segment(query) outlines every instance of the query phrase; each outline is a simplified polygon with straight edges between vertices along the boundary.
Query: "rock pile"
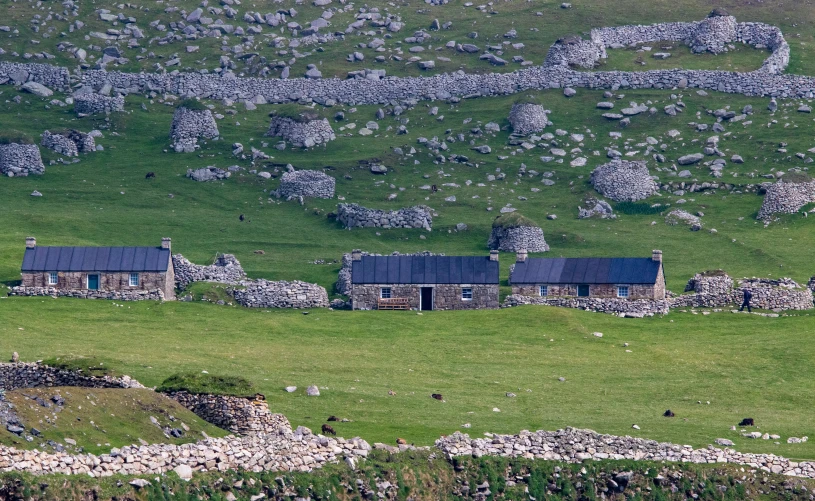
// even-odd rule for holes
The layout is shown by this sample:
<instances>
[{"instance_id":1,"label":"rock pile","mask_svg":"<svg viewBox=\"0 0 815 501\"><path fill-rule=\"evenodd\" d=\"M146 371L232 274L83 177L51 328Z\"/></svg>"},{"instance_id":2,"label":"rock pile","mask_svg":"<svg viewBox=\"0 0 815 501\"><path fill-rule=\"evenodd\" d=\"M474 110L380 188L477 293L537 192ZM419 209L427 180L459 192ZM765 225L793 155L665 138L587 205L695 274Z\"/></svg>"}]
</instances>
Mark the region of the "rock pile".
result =
<instances>
[{"instance_id":1,"label":"rock pile","mask_svg":"<svg viewBox=\"0 0 815 501\"><path fill-rule=\"evenodd\" d=\"M336 180L332 177L320 171L310 170L295 171L287 172L282 175L279 187L274 193L277 196L290 200L295 198L304 197L330 199L334 197Z\"/></svg>"},{"instance_id":2,"label":"rock pile","mask_svg":"<svg viewBox=\"0 0 815 501\"><path fill-rule=\"evenodd\" d=\"M194 169L188 169L186 176L196 181L201 182L220 180L226 179L231 176L231 172L212 166L192 170Z\"/></svg>"},{"instance_id":3,"label":"rock pile","mask_svg":"<svg viewBox=\"0 0 815 501\"><path fill-rule=\"evenodd\" d=\"M685 292L689 292L693 291L697 294L713 294L720 295L732 292L734 282L726 273L721 270L716 270L696 274L688 282L685 288Z\"/></svg>"},{"instance_id":4,"label":"rock pile","mask_svg":"<svg viewBox=\"0 0 815 501\"><path fill-rule=\"evenodd\" d=\"M78 95L74 97L74 109L77 114L81 116L100 114L105 114L124 111L125 100L123 96L106 96L94 93L87 93Z\"/></svg>"},{"instance_id":5,"label":"rock pile","mask_svg":"<svg viewBox=\"0 0 815 501\"><path fill-rule=\"evenodd\" d=\"M509 121L515 134L520 135L526 135L541 132L549 124L545 109L540 105L532 103L514 103L509 114Z\"/></svg>"},{"instance_id":6,"label":"rock pile","mask_svg":"<svg viewBox=\"0 0 815 501\"><path fill-rule=\"evenodd\" d=\"M238 303L245 307L264 308L321 308L329 306L328 296L325 288L315 284L298 281L271 281L261 279L241 282L242 289L237 288L230 291Z\"/></svg>"},{"instance_id":7,"label":"rock pile","mask_svg":"<svg viewBox=\"0 0 815 501\"><path fill-rule=\"evenodd\" d=\"M281 432L291 432L291 425L285 416L271 412L266 401L255 398L244 398L231 396L204 394L193 394L183 391L165 394L206 421L219 427L240 435L263 434L275 434Z\"/></svg>"},{"instance_id":8,"label":"rock pile","mask_svg":"<svg viewBox=\"0 0 815 501\"><path fill-rule=\"evenodd\" d=\"M665 219L666 223L672 226L683 224L690 226L691 231L699 231L702 227L702 223L700 218L691 214L685 210L679 209L675 209L668 213Z\"/></svg>"},{"instance_id":9,"label":"rock pile","mask_svg":"<svg viewBox=\"0 0 815 501\"><path fill-rule=\"evenodd\" d=\"M335 288L338 293L344 295L350 295L352 288L352 267L353 259L351 253L344 253L341 262L341 268L338 275L338 279L335 285ZM400 253L396 251L389 255L394 256L424 256L445 255L443 254L434 254L429 251L425 251L414 253ZM381 254L370 253L362 251L361 256L368 256L370 255L377 256Z\"/></svg>"},{"instance_id":10,"label":"rock pile","mask_svg":"<svg viewBox=\"0 0 815 501\"><path fill-rule=\"evenodd\" d=\"M540 227L532 226L525 226L511 227L507 228L493 226L487 245L489 249L507 252L517 252L523 250L530 252L545 252L549 251L549 246L545 241L543 231Z\"/></svg>"},{"instance_id":11,"label":"rock pile","mask_svg":"<svg viewBox=\"0 0 815 501\"><path fill-rule=\"evenodd\" d=\"M604 45L594 40L584 40L578 36L567 36L558 40L550 47L543 64L544 67L560 66L590 69L594 67L599 60L607 57Z\"/></svg>"},{"instance_id":12,"label":"rock pile","mask_svg":"<svg viewBox=\"0 0 815 501\"><path fill-rule=\"evenodd\" d=\"M67 156L77 156L81 152L85 153L95 151L95 141L93 136L75 130L71 130L66 133L52 133L49 131L45 131L42 136L41 145L58 153Z\"/></svg>"},{"instance_id":13,"label":"rock pile","mask_svg":"<svg viewBox=\"0 0 815 501\"><path fill-rule=\"evenodd\" d=\"M337 219L347 228L363 227L399 228L411 228L431 230L432 226L431 208L424 206L417 206L400 209L396 211L386 211L375 209L369 209L356 204L338 204Z\"/></svg>"},{"instance_id":14,"label":"rock pile","mask_svg":"<svg viewBox=\"0 0 815 501\"><path fill-rule=\"evenodd\" d=\"M269 129L266 135L272 137L280 137L297 147L309 148L320 144L324 144L337 138L336 137L330 123L327 119L311 119L304 117L301 121L286 117L273 117L271 121Z\"/></svg>"},{"instance_id":15,"label":"rock pile","mask_svg":"<svg viewBox=\"0 0 815 501\"><path fill-rule=\"evenodd\" d=\"M98 388L145 388L139 382L128 376L117 377L111 376L101 376L85 375L78 371L61 369L38 363L30 363L19 362L15 363L0 363L0 388L7 391L23 388L68 386Z\"/></svg>"},{"instance_id":16,"label":"rock pile","mask_svg":"<svg viewBox=\"0 0 815 501\"><path fill-rule=\"evenodd\" d=\"M182 254L176 254L172 256L176 287L181 290L185 289L188 285L194 282L214 282L230 284L238 284L247 277L240 263L234 255L230 254L219 254L211 265L197 265L189 261Z\"/></svg>"},{"instance_id":17,"label":"rock pile","mask_svg":"<svg viewBox=\"0 0 815 501\"><path fill-rule=\"evenodd\" d=\"M29 174L40 175L44 173L45 167L42 161L39 149L36 145L26 144L11 143L9 144L0 144L0 173L12 177L28 176Z\"/></svg>"},{"instance_id":18,"label":"rock pile","mask_svg":"<svg viewBox=\"0 0 815 501\"><path fill-rule=\"evenodd\" d=\"M35 287L15 286L9 292L9 296L35 296L68 297L86 299L98 299L124 301L140 301L144 300L157 301L163 301L165 298L162 289L146 290L120 290L114 291L94 290L66 289L51 287Z\"/></svg>"},{"instance_id":19,"label":"rock pile","mask_svg":"<svg viewBox=\"0 0 815 501\"><path fill-rule=\"evenodd\" d=\"M815 181L803 183L788 183L779 181L767 187L763 202L757 216L757 220L769 221L777 214L791 214L796 213L805 205L815 201Z\"/></svg>"},{"instance_id":20,"label":"rock pile","mask_svg":"<svg viewBox=\"0 0 815 501\"><path fill-rule=\"evenodd\" d=\"M645 162L622 160L615 160L595 168L590 177L590 181L598 192L604 196L618 202L628 201L632 202L644 199L657 193L658 189L656 182L652 179Z\"/></svg>"},{"instance_id":21,"label":"rock pile","mask_svg":"<svg viewBox=\"0 0 815 501\"><path fill-rule=\"evenodd\" d=\"M176 109L173 117L170 134L171 142L171 147L177 152L192 152L199 147L197 143L198 138L204 138L211 139L219 136L218 128L211 111L207 109L201 110L194 110L181 106Z\"/></svg>"},{"instance_id":22,"label":"rock pile","mask_svg":"<svg viewBox=\"0 0 815 501\"><path fill-rule=\"evenodd\" d=\"M597 216L603 219L612 219L616 218L612 208L606 201L590 198L585 201L586 208L582 207L578 207L578 219L585 219Z\"/></svg>"}]
</instances>

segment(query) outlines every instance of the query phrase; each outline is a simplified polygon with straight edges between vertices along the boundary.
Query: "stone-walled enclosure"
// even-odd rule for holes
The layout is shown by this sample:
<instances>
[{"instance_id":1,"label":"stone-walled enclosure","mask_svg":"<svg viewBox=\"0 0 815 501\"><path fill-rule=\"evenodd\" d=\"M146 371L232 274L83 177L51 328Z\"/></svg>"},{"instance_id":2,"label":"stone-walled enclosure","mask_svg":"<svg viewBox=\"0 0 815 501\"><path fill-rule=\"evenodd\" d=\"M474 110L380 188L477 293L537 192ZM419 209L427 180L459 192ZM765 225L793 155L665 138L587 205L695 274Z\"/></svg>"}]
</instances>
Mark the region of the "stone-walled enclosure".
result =
<instances>
[{"instance_id":1,"label":"stone-walled enclosure","mask_svg":"<svg viewBox=\"0 0 815 501\"><path fill-rule=\"evenodd\" d=\"M239 284L244 288L235 288L231 292L236 301L243 306L257 308L327 308L329 304L327 291L320 285L298 281L271 281L260 279L252 281L244 281Z\"/></svg>"},{"instance_id":2,"label":"stone-walled enclosure","mask_svg":"<svg viewBox=\"0 0 815 501\"><path fill-rule=\"evenodd\" d=\"M100 114L107 114L117 112L123 112L125 101L124 96L109 96L93 93L78 94L74 98L74 111L80 116Z\"/></svg>"},{"instance_id":3,"label":"stone-walled enclosure","mask_svg":"<svg viewBox=\"0 0 815 501\"><path fill-rule=\"evenodd\" d=\"M770 221L778 214L792 214L796 213L805 205L809 203L815 202L815 181L810 182L796 183L778 182L767 186L763 202L757 216L757 220Z\"/></svg>"},{"instance_id":4,"label":"stone-walled enclosure","mask_svg":"<svg viewBox=\"0 0 815 501\"><path fill-rule=\"evenodd\" d=\"M432 210L425 206L417 206L391 211L365 208L357 204L338 204L337 219L348 229L359 227L370 228L374 227L387 229L392 228L407 228L424 229L430 231L432 227Z\"/></svg>"},{"instance_id":5,"label":"stone-walled enclosure","mask_svg":"<svg viewBox=\"0 0 815 501\"><path fill-rule=\"evenodd\" d=\"M24 177L30 175L40 175L44 173L45 169L40 153L39 149L36 145L11 143L9 144L0 144L0 173L9 177Z\"/></svg>"},{"instance_id":6,"label":"stone-walled enclosure","mask_svg":"<svg viewBox=\"0 0 815 501\"><path fill-rule=\"evenodd\" d=\"M189 261L182 254L175 254L172 258L175 275L175 284L177 288L183 290L190 284L194 282L216 282L235 285L246 279L246 275L240 263L234 255L230 254L218 254L212 265L197 265Z\"/></svg>"},{"instance_id":7,"label":"stone-walled enclosure","mask_svg":"<svg viewBox=\"0 0 815 501\"><path fill-rule=\"evenodd\" d=\"M60 154L71 157L76 157L80 153L85 153L95 151L95 141L93 137L87 134L75 130L71 130L64 133L52 133L49 131L43 131L41 145Z\"/></svg>"},{"instance_id":8,"label":"stone-walled enclosure","mask_svg":"<svg viewBox=\"0 0 815 501\"><path fill-rule=\"evenodd\" d=\"M292 118L276 116L272 118L268 131L266 135L270 137L279 137L297 147L308 148L333 141L336 137L332 127L327 119L308 119L296 120Z\"/></svg>"},{"instance_id":9,"label":"stone-walled enclosure","mask_svg":"<svg viewBox=\"0 0 815 501\"><path fill-rule=\"evenodd\" d=\"M508 118L514 133L518 135L525 135L542 132L549 123L545 109L541 105L532 103L521 103L513 104Z\"/></svg>"},{"instance_id":10,"label":"stone-walled enclosure","mask_svg":"<svg viewBox=\"0 0 815 501\"><path fill-rule=\"evenodd\" d=\"M336 180L332 177L320 171L310 170L295 171L287 172L282 175L279 187L274 193L275 196L289 200L297 198L315 198L330 199L334 197Z\"/></svg>"},{"instance_id":11,"label":"stone-walled enclosure","mask_svg":"<svg viewBox=\"0 0 815 501\"><path fill-rule=\"evenodd\" d=\"M193 152L199 147L197 143L198 138L214 139L219 136L217 125L211 111L207 109L199 110L189 109L180 105L176 110L173 117L170 134L171 146L176 152Z\"/></svg>"},{"instance_id":12,"label":"stone-walled enclosure","mask_svg":"<svg viewBox=\"0 0 815 501\"><path fill-rule=\"evenodd\" d=\"M545 252L549 251L549 246L545 241L543 231L540 227L532 226L519 226L510 228L500 227L493 227L487 243L488 248L508 252L528 251L529 252Z\"/></svg>"},{"instance_id":13,"label":"stone-walled enclosure","mask_svg":"<svg viewBox=\"0 0 815 501\"><path fill-rule=\"evenodd\" d=\"M433 310L456 310L495 309L499 308L499 286L490 284L485 285L475 284L426 284L433 289ZM408 299L410 309L419 310L421 306L421 293L422 285L375 284L377 285L354 285L352 293L352 307L356 310L376 310L382 287L388 287L391 291L391 297ZM462 291L465 287L472 290L472 300L462 300Z\"/></svg>"},{"instance_id":14,"label":"stone-walled enclosure","mask_svg":"<svg viewBox=\"0 0 815 501\"><path fill-rule=\"evenodd\" d=\"M283 414L275 414L270 411L267 403L264 399L204 394L193 394L184 391L165 393L170 398L176 401L206 421L219 427L240 435L262 434L291 430L291 425Z\"/></svg>"},{"instance_id":15,"label":"stone-walled enclosure","mask_svg":"<svg viewBox=\"0 0 815 501\"><path fill-rule=\"evenodd\" d=\"M743 301L743 290L748 289L752 292L751 307L756 308L777 311L798 310L807 310L813 308L813 293L809 288L801 286L791 279L787 278L774 279L766 278L746 278L738 280L735 288L732 287L734 281L721 271L712 275L696 274L688 283L685 291L694 291L694 294L684 294L670 299L671 308L688 307L711 307L740 306Z\"/></svg>"},{"instance_id":16,"label":"stone-walled enclosure","mask_svg":"<svg viewBox=\"0 0 815 501\"><path fill-rule=\"evenodd\" d=\"M650 197L658 192L658 186L651 176L645 162L639 161L616 160L599 166L591 173L590 181L596 190L604 196L617 202L634 202Z\"/></svg>"}]
</instances>

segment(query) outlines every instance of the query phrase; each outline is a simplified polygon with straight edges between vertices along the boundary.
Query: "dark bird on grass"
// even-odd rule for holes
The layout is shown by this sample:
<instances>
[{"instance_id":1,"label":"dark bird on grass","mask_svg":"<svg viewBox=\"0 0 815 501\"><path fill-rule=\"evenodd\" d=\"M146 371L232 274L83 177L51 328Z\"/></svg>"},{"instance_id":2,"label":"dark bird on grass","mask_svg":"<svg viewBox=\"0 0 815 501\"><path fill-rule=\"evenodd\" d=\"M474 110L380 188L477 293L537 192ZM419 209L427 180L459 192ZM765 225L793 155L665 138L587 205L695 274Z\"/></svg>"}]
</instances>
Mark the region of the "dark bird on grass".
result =
<instances>
[{"instance_id":1,"label":"dark bird on grass","mask_svg":"<svg viewBox=\"0 0 815 501\"><path fill-rule=\"evenodd\" d=\"M241 222L245 220L245 218L244 214L240 214L239 217L239 219Z\"/></svg>"}]
</instances>

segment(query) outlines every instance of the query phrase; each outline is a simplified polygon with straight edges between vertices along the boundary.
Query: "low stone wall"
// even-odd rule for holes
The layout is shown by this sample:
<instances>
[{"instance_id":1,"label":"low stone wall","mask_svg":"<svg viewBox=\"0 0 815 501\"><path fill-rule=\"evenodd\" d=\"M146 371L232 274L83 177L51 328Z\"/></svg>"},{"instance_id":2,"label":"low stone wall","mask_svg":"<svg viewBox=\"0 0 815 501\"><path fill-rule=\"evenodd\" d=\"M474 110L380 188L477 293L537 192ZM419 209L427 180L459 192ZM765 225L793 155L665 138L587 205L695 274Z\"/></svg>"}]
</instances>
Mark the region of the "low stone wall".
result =
<instances>
[{"instance_id":1,"label":"low stone wall","mask_svg":"<svg viewBox=\"0 0 815 501\"><path fill-rule=\"evenodd\" d=\"M147 290L122 290L114 291L96 290L68 289L49 287L33 287L15 286L9 292L9 296L49 296L54 298L59 297L68 297L86 299L96 299L126 301L140 301L144 300L159 301L164 301L165 297L164 293L161 289Z\"/></svg>"},{"instance_id":2,"label":"low stone wall","mask_svg":"<svg viewBox=\"0 0 815 501\"><path fill-rule=\"evenodd\" d=\"M555 297L539 297L513 294L507 297L501 307L510 307L526 305L539 305L572 308L590 311L636 317L649 316L656 314L668 314L670 305L669 300L630 300L615 298Z\"/></svg>"},{"instance_id":3,"label":"low stone wall","mask_svg":"<svg viewBox=\"0 0 815 501\"><path fill-rule=\"evenodd\" d=\"M431 230L432 226L431 208L424 206L417 206L391 211L365 208L357 204L338 204L337 219L347 228L363 227L396 228L411 228Z\"/></svg>"},{"instance_id":4,"label":"low stone wall","mask_svg":"<svg viewBox=\"0 0 815 501\"><path fill-rule=\"evenodd\" d=\"M246 278L246 274L237 258L231 254L219 254L211 265L197 265L189 261L182 254L176 254L172 256L176 287L183 290L190 284L194 282L216 282L228 284L237 284Z\"/></svg>"},{"instance_id":5,"label":"low stone wall","mask_svg":"<svg viewBox=\"0 0 815 501\"><path fill-rule=\"evenodd\" d=\"M787 278L776 279L760 278L739 279L737 289L732 288L733 280L726 275L714 277L702 277L698 274L689 281L686 291L691 287L699 293L693 294L685 294L668 299L671 308L690 307L711 307L740 306L743 302L743 290L748 288L752 292L751 307L776 311L797 310L806 310L814 307L812 290L801 286L791 279Z\"/></svg>"},{"instance_id":6,"label":"low stone wall","mask_svg":"<svg viewBox=\"0 0 815 501\"><path fill-rule=\"evenodd\" d=\"M335 285L335 288L338 293L344 295L348 295L351 293L352 281L352 267L353 259L351 253L346 253L342 255L341 268L338 275L338 279ZM390 254L392 256L430 256L439 255L443 256L445 254L436 254L429 251L425 251L414 253L401 253L396 251ZM382 254L378 254L362 251L361 256L379 256Z\"/></svg>"},{"instance_id":7,"label":"low stone wall","mask_svg":"<svg viewBox=\"0 0 815 501\"><path fill-rule=\"evenodd\" d=\"M37 63L22 63L0 62L0 84L8 83L15 85L21 85L27 82L35 82L55 90L65 91L69 89L70 84L69 73L67 68Z\"/></svg>"},{"instance_id":8,"label":"low stone wall","mask_svg":"<svg viewBox=\"0 0 815 501\"><path fill-rule=\"evenodd\" d=\"M320 171L308 170L295 171L287 172L282 175L279 187L273 194L288 200L301 197L329 199L334 198L336 180L332 177Z\"/></svg>"},{"instance_id":9,"label":"low stone wall","mask_svg":"<svg viewBox=\"0 0 815 501\"><path fill-rule=\"evenodd\" d=\"M24 177L30 174L36 175L40 175L44 173L45 167L42 161L39 149L36 145L11 143L0 145L0 173L12 177Z\"/></svg>"},{"instance_id":10,"label":"low stone wall","mask_svg":"<svg viewBox=\"0 0 815 501\"><path fill-rule=\"evenodd\" d=\"M793 476L815 477L815 462L796 462L771 454L740 453L731 448L723 449L710 446L704 449L695 449L691 446L661 442L640 438L599 434L593 430L570 428L553 431L523 431L516 435L492 435L486 438L471 439L468 435L457 432L437 440L435 445L450 459L463 456L479 457L486 456L519 457L577 463L589 460L637 460L659 462L688 462L700 464L713 463L730 463L743 465L769 472Z\"/></svg>"},{"instance_id":11,"label":"low stone wall","mask_svg":"<svg viewBox=\"0 0 815 501\"><path fill-rule=\"evenodd\" d=\"M230 396L202 394L194 394L183 392L165 393L168 397L178 402L204 420L214 425L240 435L262 434L291 431L291 426L286 417L281 414L275 414L270 411L265 400L260 400Z\"/></svg>"},{"instance_id":12,"label":"low stone wall","mask_svg":"<svg viewBox=\"0 0 815 501\"><path fill-rule=\"evenodd\" d=\"M74 111L79 115L83 115L105 114L124 111L125 100L123 96L106 96L94 93L77 94L74 98Z\"/></svg>"},{"instance_id":13,"label":"low stone wall","mask_svg":"<svg viewBox=\"0 0 815 501\"><path fill-rule=\"evenodd\" d=\"M271 281L260 279L258 280L240 282L244 289L232 289L231 293L237 302L245 307L264 308L327 308L329 304L327 292L322 286L315 284L298 281Z\"/></svg>"},{"instance_id":14,"label":"low stone wall","mask_svg":"<svg viewBox=\"0 0 815 501\"><path fill-rule=\"evenodd\" d=\"M171 147L177 152L193 152L198 147L197 138L204 138L211 139L219 136L217 125L211 111L207 109L203 110L193 110L183 107L178 107L174 113L171 126L170 137L172 142Z\"/></svg>"},{"instance_id":15,"label":"low stone wall","mask_svg":"<svg viewBox=\"0 0 815 501\"><path fill-rule=\"evenodd\" d=\"M769 221L777 214L791 214L796 213L805 205L815 201L815 181L806 183L791 183L779 182L772 184L767 187L762 205L758 212L757 220Z\"/></svg>"},{"instance_id":16,"label":"low stone wall","mask_svg":"<svg viewBox=\"0 0 815 501\"><path fill-rule=\"evenodd\" d=\"M60 154L71 157L75 157L78 156L78 149L76 144L72 140L65 136L60 134L53 134L49 131L46 130L42 135L41 145L46 148L50 149Z\"/></svg>"},{"instance_id":17,"label":"low stone wall","mask_svg":"<svg viewBox=\"0 0 815 501\"><path fill-rule=\"evenodd\" d=\"M545 252L549 251L549 247L544 238L543 230L539 227L529 226L522 226L513 228L493 227L487 243L488 248L492 250L498 250L506 252L517 252L523 250L530 252Z\"/></svg>"},{"instance_id":18,"label":"low stone wall","mask_svg":"<svg viewBox=\"0 0 815 501\"><path fill-rule=\"evenodd\" d=\"M0 363L0 388L6 391L25 388L68 386L98 388L145 388L137 381L127 376L118 377L108 376L97 376L85 375L76 371L64 370L38 363Z\"/></svg>"},{"instance_id":19,"label":"low stone wall","mask_svg":"<svg viewBox=\"0 0 815 501\"><path fill-rule=\"evenodd\" d=\"M731 292L733 288L733 279L721 271L711 273L698 273L689 280L685 288L685 292L694 292L698 294L727 294Z\"/></svg>"},{"instance_id":20,"label":"low stone wall","mask_svg":"<svg viewBox=\"0 0 815 501\"><path fill-rule=\"evenodd\" d=\"M319 119L303 121L299 121L285 117L273 117L271 121L269 129L266 135L272 137L280 137L289 142L294 146L308 148L331 141L336 139L333 129L327 119Z\"/></svg>"},{"instance_id":21,"label":"low stone wall","mask_svg":"<svg viewBox=\"0 0 815 501\"><path fill-rule=\"evenodd\" d=\"M645 162L622 160L616 160L599 166L591 172L590 181L594 187L600 194L617 202L627 201L634 202L650 197L659 191L656 183L651 176Z\"/></svg>"}]
</instances>

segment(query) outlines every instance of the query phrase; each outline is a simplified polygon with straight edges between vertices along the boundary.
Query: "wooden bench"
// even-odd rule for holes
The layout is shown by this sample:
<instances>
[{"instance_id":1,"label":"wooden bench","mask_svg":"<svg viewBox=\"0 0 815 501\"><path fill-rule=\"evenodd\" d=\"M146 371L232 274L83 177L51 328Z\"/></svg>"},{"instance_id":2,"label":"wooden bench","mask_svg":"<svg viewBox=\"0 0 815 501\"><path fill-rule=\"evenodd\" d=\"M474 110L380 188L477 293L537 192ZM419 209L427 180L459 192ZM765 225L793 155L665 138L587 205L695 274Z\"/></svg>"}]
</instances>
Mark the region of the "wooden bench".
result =
<instances>
[{"instance_id":1,"label":"wooden bench","mask_svg":"<svg viewBox=\"0 0 815 501\"><path fill-rule=\"evenodd\" d=\"M388 298L386 299L378 299L377 309L381 310L410 310L409 298Z\"/></svg>"}]
</instances>

